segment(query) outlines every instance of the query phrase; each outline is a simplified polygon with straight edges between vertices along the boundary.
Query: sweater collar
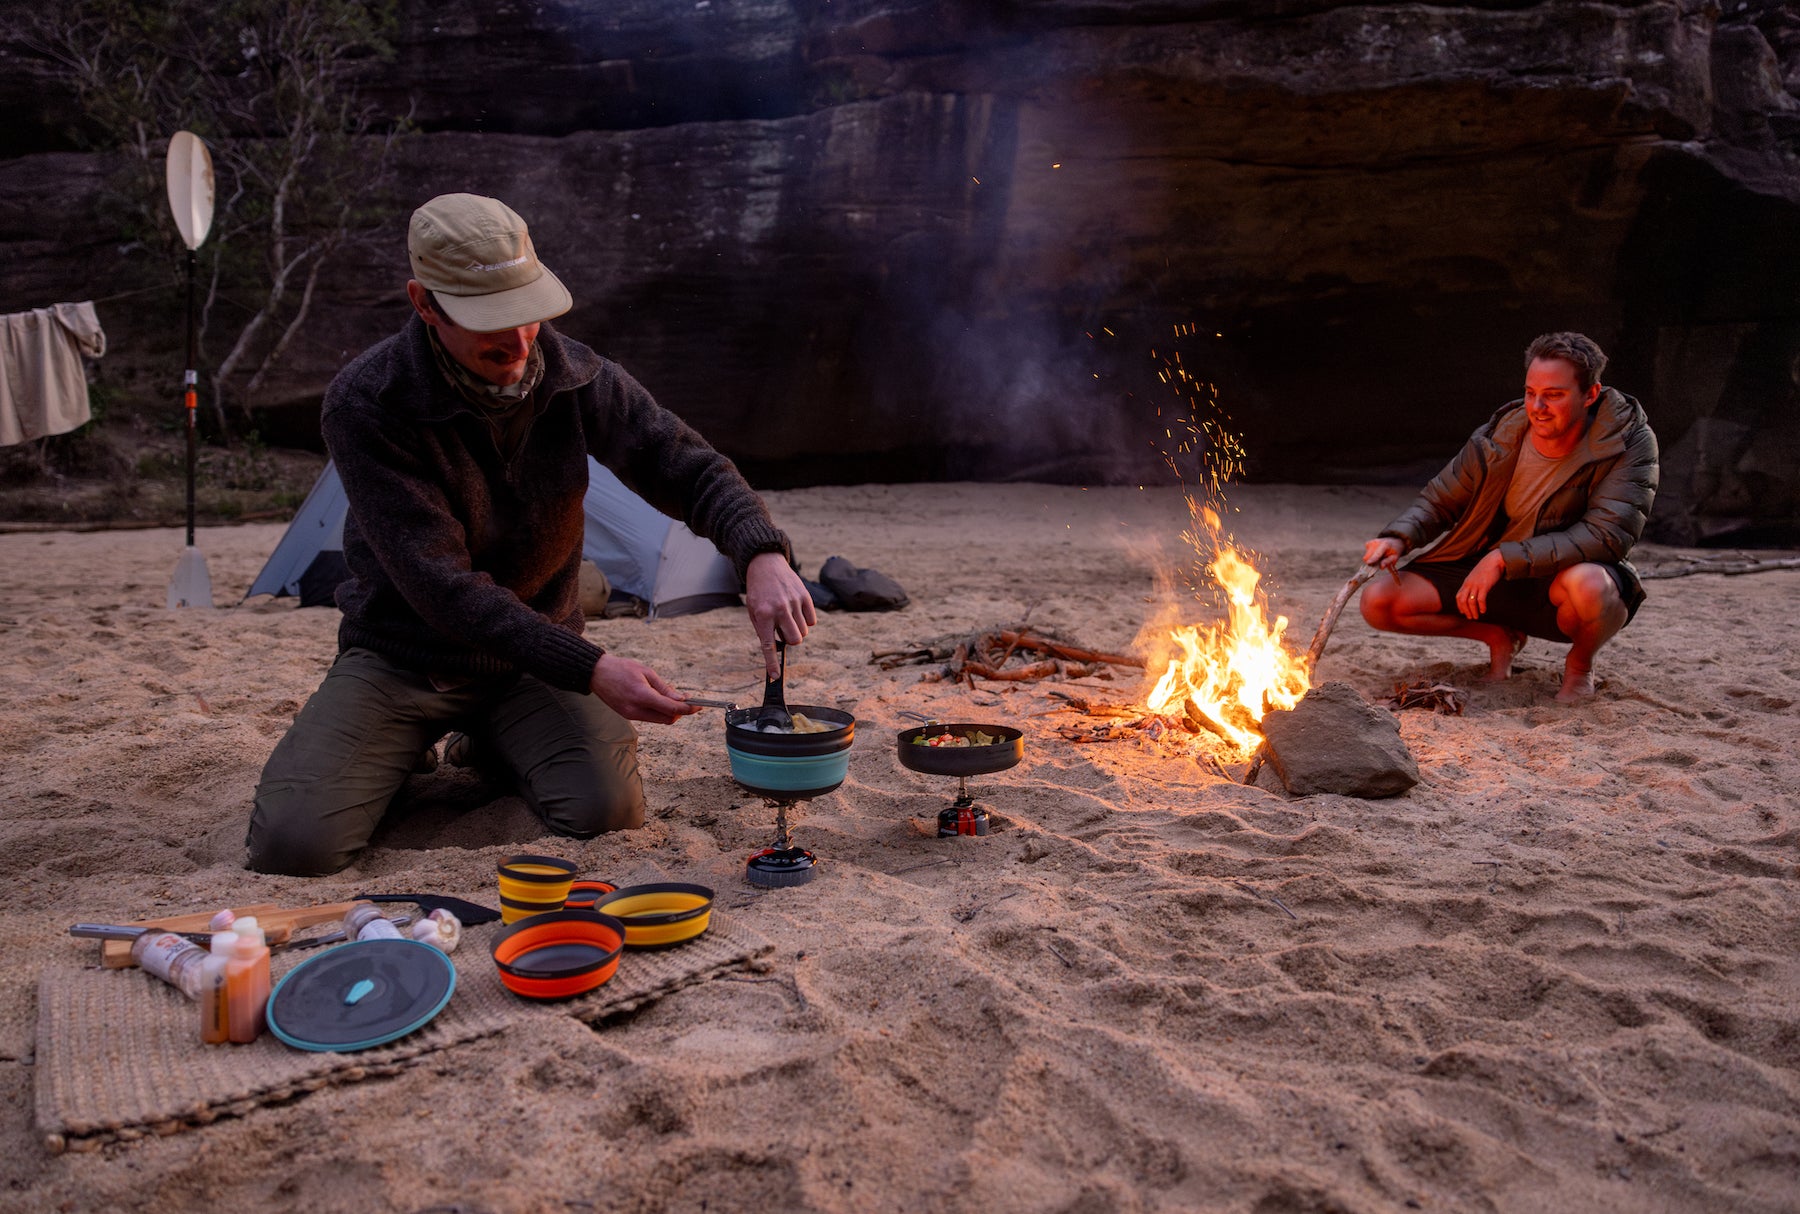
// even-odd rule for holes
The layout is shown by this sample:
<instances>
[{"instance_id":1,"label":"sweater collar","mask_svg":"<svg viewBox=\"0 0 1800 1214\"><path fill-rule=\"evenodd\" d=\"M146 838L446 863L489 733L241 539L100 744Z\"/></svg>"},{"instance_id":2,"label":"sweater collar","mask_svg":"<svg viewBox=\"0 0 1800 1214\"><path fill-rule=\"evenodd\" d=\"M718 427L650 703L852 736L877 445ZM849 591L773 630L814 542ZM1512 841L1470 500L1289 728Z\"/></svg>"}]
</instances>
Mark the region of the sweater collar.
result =
<instances>
[{"instance_id":1,"label":"sweater collar","mask_svg":"<svg viewBox=\"0 0 1800 1214\"><path fill-rule=\"evenodd\" d=\"M543 378L544 358L539 344L534 341L528 352L525 373L517 384L504 388L486 382L455 360L444 346L435 329L427 326L427 337L437 369L464 400L485 411L508 412L530 398Z\"/></svg>"},{"instance_id":2,"label":"sweater collar","mask_svg":"<svg viewBox=\"0 0 1800 1214\"><path fill-rule=\"evenodd\" d=\"M399 356L404 373L396 382L414 385L414 391L402 393L392 402L424 421L441 421L461 412L476 412L479 407L466 399L439 368L428 326L414 313L400 334ZM599 374L602 359L582 344L566 340L547 321L541 325L536 346L542 357L542 374L534 394L537 402L546 402L557 393L577 389L593 381Z\"/></svg>"}]
</instances>

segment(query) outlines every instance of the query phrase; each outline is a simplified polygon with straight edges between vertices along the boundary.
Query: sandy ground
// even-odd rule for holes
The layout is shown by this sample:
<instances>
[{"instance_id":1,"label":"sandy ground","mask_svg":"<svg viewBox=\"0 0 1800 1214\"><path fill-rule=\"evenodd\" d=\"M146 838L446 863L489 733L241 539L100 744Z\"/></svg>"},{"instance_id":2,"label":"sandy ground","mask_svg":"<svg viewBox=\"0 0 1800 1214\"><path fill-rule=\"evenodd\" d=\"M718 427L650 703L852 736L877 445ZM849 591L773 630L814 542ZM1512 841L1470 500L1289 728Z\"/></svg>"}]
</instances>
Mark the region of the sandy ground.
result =
<instances>
[{"instance_id":1,"label":"sandy ground","mask_svg":"<svg viewBox=\"0 0 1800 1214\"><path fill-rule=\"evenodd\" d=\"M0 1207L19 1210L912 1211L1800 1210L1800 741L1799 572L1657 581L1637 621L1601 656L1599 696L1576 708L1555 704L1562 648L1533 640L1511 683L1482 688L1479 646L1376 635L1348 611L1318 672L1379 699L1398 681L1446 680L1471 689L1467 715L1398 714L1424 782L1393 801L1307 797L1219 780L1188 751L1139 741L1076 746L1054 730L1083 720L1036 685L958 689L870 665L871 650L1022 619L1096 648L1125 648L1160 606L1155 552L1177 557L1186 511L1176 491L954 485L815 489L770 495L810 574L831 553L894 575L915 598L901 614L828 616L789 665L790 699L849 707L860 721L847 782L800 812L795 836L825 862L812 886L758 895L742 882L742 858L771 839L772 811L731 784L717 713L643 733L651 821L643 831L586 842L542 838L528 809L456 771L418 779L354 870L315 881L254 876L241 868L243 826L260 765L330 660L337 613L268 602L204 613L160 607L181 539L175 531L0 536L1 764L0 1023L23 1025L0 1041ZM305 905L371 888L427 888L490 900L494 861L528 841L602 876L647 865L706 884L777 945L772 982L710 982L595 1030L563 1017L455 1048L397 1076L338 1087L175 1135L52 1156L32 1123L32 1011L41 959L91 957L66 926L258 900ZM1233 530L1264 557L1274 603L1303 645L1369 536L1410 496L1396 490L1254 487L1233 491ZM974 786L1000 826L990 838L939 840L923 832L955 784L902 769L893 752L904 711L1023 727L1025 761ZM694 692L754 700L761 682L751 634L740 610L667 621L599 621L589 632ZM282 531L262 524L201 533L220 603L235 602ZM1080 694L1128 704L1143 686L1089 679Z\"/></svg>"}]
</instances>

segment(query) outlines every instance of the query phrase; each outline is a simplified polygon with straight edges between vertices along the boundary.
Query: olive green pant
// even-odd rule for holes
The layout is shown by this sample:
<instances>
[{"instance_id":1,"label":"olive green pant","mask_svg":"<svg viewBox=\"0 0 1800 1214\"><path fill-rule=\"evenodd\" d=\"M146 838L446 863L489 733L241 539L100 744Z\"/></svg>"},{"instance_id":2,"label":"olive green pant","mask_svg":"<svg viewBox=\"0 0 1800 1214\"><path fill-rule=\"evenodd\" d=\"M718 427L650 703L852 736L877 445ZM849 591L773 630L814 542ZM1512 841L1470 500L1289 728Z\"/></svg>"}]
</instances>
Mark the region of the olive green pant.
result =
<instances>
[{"instance_id":1,"label":"olive green pant","mask_svg":"<svg viewBox=\"0 0 1800 1214\"><path fill-rule=\"evenodd\" d=\"M634 728L596 696L563 691L523 673L473 682L439 691L428 678L365 648L343 650L269 758L257 788L247 835L248 866L261 872L319 876L344 868L368 841L391 802L428 747L452 729L468 733L477 753L516 780L519 792L554 833L581 838L642 825L644 806Z\"/></svg>"}]
</instances>

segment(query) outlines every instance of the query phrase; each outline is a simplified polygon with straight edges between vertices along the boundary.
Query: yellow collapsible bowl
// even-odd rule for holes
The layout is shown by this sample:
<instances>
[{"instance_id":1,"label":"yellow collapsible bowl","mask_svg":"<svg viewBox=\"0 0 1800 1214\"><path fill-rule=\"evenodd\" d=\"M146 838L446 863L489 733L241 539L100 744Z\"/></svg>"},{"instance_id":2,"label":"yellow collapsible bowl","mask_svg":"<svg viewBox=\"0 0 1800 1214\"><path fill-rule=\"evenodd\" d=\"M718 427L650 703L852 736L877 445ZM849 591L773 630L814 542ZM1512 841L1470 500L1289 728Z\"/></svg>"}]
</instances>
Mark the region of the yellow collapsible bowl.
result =
<instances>
[{"instance_id":1,"label":"yellow collapsible bowl","mask_svg":"<svg viewBox=\"0 0 1800 1214\"><path fill-rule=\"evenodd\" d=\"M598 913L615 917L625 925L625 947L635 949L664 947L686 942L703 934L710 924L714 890L701 885L680 883L657 883L625 887L601 898L594 907Z\"/></svg>"},{"instance_id":2,"label":"yellow collapsible bowl","mask_svg":"<svg viewBox=\"0 0 1800 1214\"><path fill-rule=\"evenodd\" d=\"M564 906L576 873L576 864L560 858L534 855L513 855L498 865L498 877L503 923L509 925L531 915L558 910Z\"/></svg>"}]
</instances>

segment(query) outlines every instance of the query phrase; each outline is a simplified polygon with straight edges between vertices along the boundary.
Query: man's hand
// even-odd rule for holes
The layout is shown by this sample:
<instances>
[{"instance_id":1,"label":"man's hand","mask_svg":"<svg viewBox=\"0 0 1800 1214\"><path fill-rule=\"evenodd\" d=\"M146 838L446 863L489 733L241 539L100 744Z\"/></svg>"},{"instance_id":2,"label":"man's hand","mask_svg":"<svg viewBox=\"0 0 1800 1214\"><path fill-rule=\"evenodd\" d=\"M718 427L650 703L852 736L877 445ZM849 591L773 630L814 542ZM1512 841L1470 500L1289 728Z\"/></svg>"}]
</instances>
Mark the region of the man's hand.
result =
<instances>
[{"instance_id":1,"label":"man's hand","mask_svg":"<svg viewBox=\"0 0 1800 1214\"><path fill-rule=\"evenodd\" d=\"M590 687L592 692L622 716L631 720L668 724L683 716L700 711L699 707L688 704L648 666L634 660L604 653L594 667Z\"/></svg>"},{"instance_id":2,"label":"man's hand","mask_svg":"<svg viewBox=\"0 0 1800 1214\"><path fill-rule=\"evenodd\" d=\"M780 673L775 644L777 635L790 644L798 644L818 620L812 599L801 579L780 552L761 553L752 559L746 570L746 606L764 653L766 676L772 679Z\"/></svg>"},{"instance_id":3,"label":"man's hand","mask_svg":"<svg viewBox=\"0 0 1800 1214\"><path fill-rule=\"evenodd\" d=\"M1496 549L1484 556L1467 577L1457 593L1456 610L1468 619L1476 620L1485 612L1489 593L1502 578L1504 571L1504 562Z\"/></svg>"},{"instance_id":4,"label":"man's hand","mask_svg":"<svg viewBox=\"0 0 1800 1214\"><path fill-rule=\"evenodd\" d=\"M1405 551L1403 542L1395 537L1383 536L1366 542L1363 559L1365 564L1391 570L1395 568L1399 558Z\"/></svg>"}]
</instances>

